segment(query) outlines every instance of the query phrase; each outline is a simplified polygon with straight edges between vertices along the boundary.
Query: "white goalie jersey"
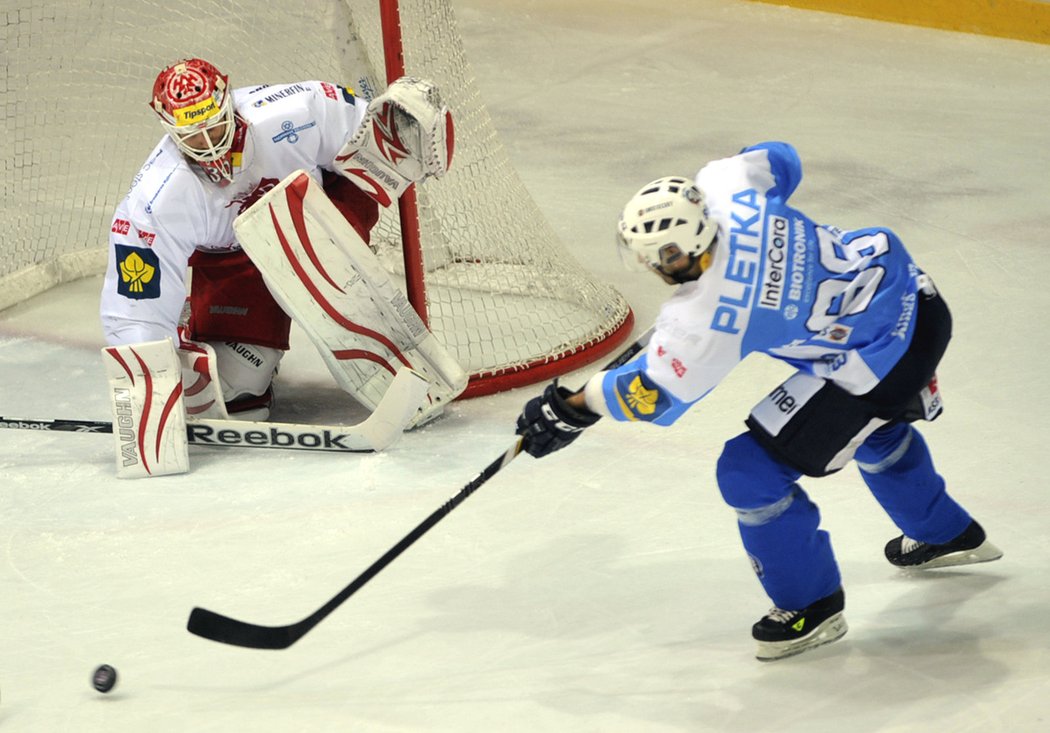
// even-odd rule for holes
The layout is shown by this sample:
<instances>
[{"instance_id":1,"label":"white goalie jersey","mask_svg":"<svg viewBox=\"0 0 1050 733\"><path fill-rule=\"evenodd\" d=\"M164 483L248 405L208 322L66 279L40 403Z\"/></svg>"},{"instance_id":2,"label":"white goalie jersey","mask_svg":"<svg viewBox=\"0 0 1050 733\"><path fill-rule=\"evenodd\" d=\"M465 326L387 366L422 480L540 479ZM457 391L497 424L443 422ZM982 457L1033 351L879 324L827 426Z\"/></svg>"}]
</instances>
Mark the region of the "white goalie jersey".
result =
<instances>
[{"instance_id":1,"label":"white goalie jersey","mask_svg":"<svg viewBox=\"0 0 1050 733\"><path fill-rule=\"evenodd\" d=\"M176 330L186 293L186 275L189 259L196 250L219 252L240 249L233 228L234 219L291 172L302 168L317 180L364 120L367 104L347 88L317 80L237 89L233 94L236 113L247 125L239 125L233 148L234 181L222 188L206 180L166 134L149 156L114 215L110 235L109 261L101 298L101 320L106 341L111 344L137 343L170 337L178 344Z\"/></svg>"}]
</instances>

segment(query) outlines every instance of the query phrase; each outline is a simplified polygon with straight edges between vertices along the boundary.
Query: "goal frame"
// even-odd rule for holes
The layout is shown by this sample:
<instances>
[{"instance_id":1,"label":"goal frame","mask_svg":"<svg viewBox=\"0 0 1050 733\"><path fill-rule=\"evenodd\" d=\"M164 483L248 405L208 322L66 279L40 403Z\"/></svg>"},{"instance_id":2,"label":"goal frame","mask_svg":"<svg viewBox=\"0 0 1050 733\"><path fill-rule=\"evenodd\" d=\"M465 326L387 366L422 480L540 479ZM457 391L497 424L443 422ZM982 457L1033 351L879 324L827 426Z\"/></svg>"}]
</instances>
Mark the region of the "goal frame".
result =
<instances>
[{"instance_id":1,"label":"goal frame","mask_svg":"<svg viewBox=\"0 0 1050 733\"><path fill-rule=\"evenodd\" d=\"M160 67L181 55L213 59L243 86L325 78L353 89L361 101L371 100L385 85L405 74L434 79L452 111L456 127L456 149L449 176L409 188L395 207L384 210L372 235L373 249L387 270L399 279L411 306L471 375L463 397L479 396L531 384L580 368L612 351L632 332L635 319L625 298L578 263L525 188L500 141L465 54L451 0L314 0L256 8L249 0L190 0L176 8L160 0L72 0L60 13L46 0L24 0L24 6L7 13L0 40L9 54L6 77L0 77L0 96L8 132L0 141L0 225L7 233L7 262L0 262L0 310L27 300L52 287L104 272L111 215L141 161L134 151L146 152L162 132L151 130L141 96ZM148 33L150 44L137 42Z\"/></svg>"},{"instance_id":2,"label":"goal frame","mask_svg":"<svg viewBox=\"0 0 1050 733\"><path fill-rule=\"evenodd\" d=\"M548 380L582 367L610 353L631 334L634 324L633 311L628 310L625 320L603 340L595 344L578 348L511 368L471 373L465 390L459 399L478 397ZM418 207L415 188L411 186L398 201L401 228L407 297L425 324L430 324L427 310L425 272L423 266ZM379 0L387 83L391 83L405 74L399 0Z\"/></svg>"}]
</instances>

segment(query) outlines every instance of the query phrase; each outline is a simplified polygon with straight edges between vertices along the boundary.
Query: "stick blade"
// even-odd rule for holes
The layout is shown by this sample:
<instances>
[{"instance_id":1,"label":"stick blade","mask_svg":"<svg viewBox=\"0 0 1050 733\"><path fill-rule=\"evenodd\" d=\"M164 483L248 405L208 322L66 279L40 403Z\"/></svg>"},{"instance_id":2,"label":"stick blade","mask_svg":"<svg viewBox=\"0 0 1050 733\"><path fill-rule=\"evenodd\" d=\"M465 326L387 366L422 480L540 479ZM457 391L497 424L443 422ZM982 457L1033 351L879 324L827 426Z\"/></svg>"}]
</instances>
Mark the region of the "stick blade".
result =
<instances>
[{"instance_id":1,"label":"stick blade","mask_svg":"<svg viewBox=\"0 0 1050 733\"><path fill-rule=\"evenodd\" d=\"M302 635L295 633L296 625L277 627L264 626L243 622L203 608L195 607L190 614L187 624L187 630L191 633L210 640L235 646L259 649L284 649L289 647Z\"/></svg>"}]
</instances>

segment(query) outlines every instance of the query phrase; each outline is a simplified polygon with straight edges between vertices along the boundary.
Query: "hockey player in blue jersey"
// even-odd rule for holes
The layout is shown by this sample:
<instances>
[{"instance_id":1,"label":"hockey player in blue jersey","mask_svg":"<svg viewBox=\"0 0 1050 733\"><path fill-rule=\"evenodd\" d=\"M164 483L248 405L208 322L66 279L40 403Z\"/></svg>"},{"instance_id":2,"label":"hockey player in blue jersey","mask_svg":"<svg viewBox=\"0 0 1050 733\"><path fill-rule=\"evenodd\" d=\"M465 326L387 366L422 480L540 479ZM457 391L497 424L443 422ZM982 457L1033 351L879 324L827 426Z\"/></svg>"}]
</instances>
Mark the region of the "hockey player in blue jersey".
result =
<instances>
[{"instance_id":1,"label":"hockey player in blue jersey","mask_svg":"<svg viewBox=\"0 0 1050 733\"><path fill-rule=\"evenodd\" d=\"M951 336L951 315L931 279L917 267L897 236L885 227L848 231L816 224L787 202L801 180L801 164L795 148L783 142L765 142L704 166L694 179L666 177L644 186L625 206L617 228L623 260L679 286L661 310L646 353L620 368L598 373L576 394L554 384L525 405L516 425L527 452L538 458L566 446L603 415L622 421L669 425L712 389L749 353L762 352L787 363L798 370L754 407L746 421L747 430L726 443L715 470L722 498L736 510L742 543L774 608L752 627L760 661L784 658L836 640L846 633L843 586L827 532L820 529L819 511L798 483L801 476L824 477L854 460L872 494L903 533L885 546L887 560L903 568L932 568L996 560L1002 553L986 540L984 530L947 492L914 421L934 419L942 410L934 373Z\"/></svg>"}]
</instances>

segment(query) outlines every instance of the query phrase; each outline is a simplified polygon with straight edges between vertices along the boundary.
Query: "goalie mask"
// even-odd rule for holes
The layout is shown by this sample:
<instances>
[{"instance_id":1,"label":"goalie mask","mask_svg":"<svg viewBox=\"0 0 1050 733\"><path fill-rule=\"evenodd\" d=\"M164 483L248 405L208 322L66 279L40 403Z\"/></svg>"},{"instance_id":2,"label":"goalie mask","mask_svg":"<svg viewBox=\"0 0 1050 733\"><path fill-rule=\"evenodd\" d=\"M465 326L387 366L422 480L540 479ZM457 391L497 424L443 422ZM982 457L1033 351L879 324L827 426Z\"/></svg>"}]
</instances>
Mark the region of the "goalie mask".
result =
<instances>
[{"instance_id":1,"label":"goalie mask","mask_svg":"<svg viewBox=\"0 0 1050 733\"><path fill-rule=\"evenodd\" d=\"M706 254L717 234L717 224L710 216L703 192L690 180L682 177L664 177L651 182L639 190L625 206L618 223L618 241L621 258L628 269L643 271L655 270L666 279L675 282L684 281L664 268L687 256L692 264Z\"/></svg>"},{"instance_id":2,"label":"goalie mask","mask_svg":"<svg viewBox=\"0 0 1050 733\"><path fill-rule=\"evenodd\" d=\"M160 72L154 84L151 105L165 129L185 156L198 164L210 180L221 185L231 182L233 177L231 149L236 128L236 121L227 76L222 74L210 63L201 59L193 58L178 61Z\"/></svg>"}]
</instances>

